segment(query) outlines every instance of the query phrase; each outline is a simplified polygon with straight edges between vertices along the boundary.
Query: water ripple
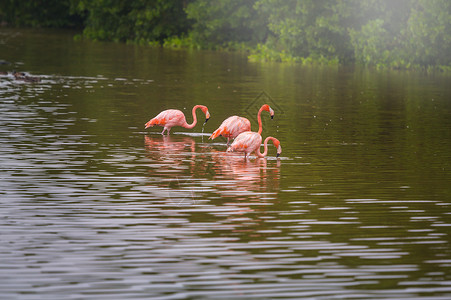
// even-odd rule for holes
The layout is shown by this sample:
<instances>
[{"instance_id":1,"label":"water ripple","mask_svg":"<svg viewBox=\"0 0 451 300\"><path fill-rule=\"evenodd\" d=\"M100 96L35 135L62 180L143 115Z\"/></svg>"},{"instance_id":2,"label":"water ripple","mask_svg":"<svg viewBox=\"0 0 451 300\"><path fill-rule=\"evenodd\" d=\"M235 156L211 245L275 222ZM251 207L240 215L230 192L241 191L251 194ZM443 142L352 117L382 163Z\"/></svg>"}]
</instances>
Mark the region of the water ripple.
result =
<instances>
[{"instance_id":1,"label":"water ripple","mask_svg":"<svg viewBox=\"0 0 451 300\"><path fill-rule=\"evenodd\" d=\"M169 73L178 78L184 72L152 72L157 78L131 78L118 71L112 76L82 76L38 75L40 82L18 82L10 75L0 77L0 231L0 298L5 299L134 299L301 299L449 299L451 293L449 231L451 224L448 199L438 192L406 168L407 158L395 159L397 153L411 155L410 140L402 140L400 132L392 139L384 130L383 143L365 144L347 125L335 132L349 135L338 136L315 130L315 122L296 132L277 132L284 140L284 157L244 160L242 156L225 153L225 142L210 142L208 138L214 126L201 129L199 125L189 132L178 129L168 136L142 130L145 109L156 103L160 96L176 99L163 105L189 106L185 96L198 96L196 91L206 83L179 85L164 80ZM298 111L298 106L287 108L278 124L288 126L285 120L308 120L307 114L342 113L341 109L334 109L314 98L315 106L303 101L302 117L291 118L291 111ZM220 111L226 106L222 101L211 99L211 111ZM177 62L187 54L179 51L171 54ZM234 84L221 77L223 89ZM415 152L414 166L419 165L420 153ZM153 55L140 55L141 59L151 59ZM378 115L377 111L371 108L367 114ZM255 96L242 93L246 100ZM368 132L378 131L376 124ZM256 89L251 85L246 85L246 90ZM348 100L341 98L340 107ZM205 64L192 63L195 68ZM145 50L127 47L137 52ZM267 126L265 134L274 128Z\"/></svg>"}]
</instances>

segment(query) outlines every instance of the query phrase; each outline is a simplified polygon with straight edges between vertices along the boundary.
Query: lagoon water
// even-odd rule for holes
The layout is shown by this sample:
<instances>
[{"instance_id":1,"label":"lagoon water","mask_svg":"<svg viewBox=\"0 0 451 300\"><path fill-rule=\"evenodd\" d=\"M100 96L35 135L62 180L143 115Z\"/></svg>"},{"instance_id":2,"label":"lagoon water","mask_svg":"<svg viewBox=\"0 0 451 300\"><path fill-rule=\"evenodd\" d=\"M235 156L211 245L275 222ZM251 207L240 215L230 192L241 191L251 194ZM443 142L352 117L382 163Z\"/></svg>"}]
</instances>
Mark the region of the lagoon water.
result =
<instances>
[{"instance_id":1,"label":"lagoon water","mask_svg":"<svg viewBox=\"0 0 451 300\"><path fill-rule=\"evenodd\" d=\"M450 299L451 293L451 81L450 75L340 67L321 67L249 62L244 54L188 50L174 50L74 40L71 33L61 31L1 29L0 36L0 71L24 71L41 79L36 84L15 80L12 75L0 75L0 299L411 299ZM274 121L263 112L263 137L274 136L281 141L283 154L276 160L276 149L270 144L268 158L244 160L241 155L226 154L225 139L208 140L208 136L230 114L248 117L256 131L256 110L266 101L275 111ZM192 120L191 109L195 104L207 104L212 118L203 128L201 121L193 130L173 128L170 136L160 136L161 127L144 130L144 123L164 109L179 108Z\"/></svg>"}]
</instances>

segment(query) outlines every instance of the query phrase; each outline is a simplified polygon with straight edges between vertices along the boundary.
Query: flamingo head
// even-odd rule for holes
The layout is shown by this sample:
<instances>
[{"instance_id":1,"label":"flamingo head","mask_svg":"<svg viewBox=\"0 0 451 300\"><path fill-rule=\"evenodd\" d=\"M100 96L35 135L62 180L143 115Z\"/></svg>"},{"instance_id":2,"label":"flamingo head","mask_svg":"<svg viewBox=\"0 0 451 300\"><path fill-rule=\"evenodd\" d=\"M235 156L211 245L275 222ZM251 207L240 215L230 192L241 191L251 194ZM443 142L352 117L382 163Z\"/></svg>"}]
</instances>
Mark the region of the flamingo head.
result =
<instances>
[{"instance_id":1,"label":"flamingo head","mask_svg":"<svg viewBox=\"0 0 451 300\"><path fill-rule=\"evenodd\" d=\"M274 112L273 110L268 104L264 104L261 108L261 110L264 110L269 112L271 117L272 120L274 116Z\"/></svg>"},{"instance_id":2,"label":"flamingo head","mask_svg":"<svg viewBox=\"0 0 451 300\"><path fill-rule=\"evenodd\" d=\"M277 152L276 157L279 157L282 152L282 147L281 149L280 141L278 139L274 138L273 141L274 146L277 148Z\"/></svg>"},{"instance_id":3,"label":"flamingo head","mask_svg":"<svg viewBox=\"0 0 451 300\"><path fill-rule=\"evenodd\" d=\"M210 115L210 114L207 107L203 105L199 105L199 107L205 115L206 116L206 120L205 120L204 124L207 123L208 119L209 121Z\"/></svg>"}]
</instances>

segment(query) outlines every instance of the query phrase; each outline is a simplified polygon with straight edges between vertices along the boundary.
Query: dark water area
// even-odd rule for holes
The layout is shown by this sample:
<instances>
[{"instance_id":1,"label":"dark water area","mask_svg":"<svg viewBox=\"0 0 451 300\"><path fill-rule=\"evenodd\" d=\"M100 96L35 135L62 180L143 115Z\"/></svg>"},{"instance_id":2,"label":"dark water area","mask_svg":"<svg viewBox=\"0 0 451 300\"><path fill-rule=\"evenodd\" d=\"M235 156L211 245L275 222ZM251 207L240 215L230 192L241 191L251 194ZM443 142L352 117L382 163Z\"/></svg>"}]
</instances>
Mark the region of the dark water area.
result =
<instances>
[{"instance_id":1,"label":"dark water area","mask_svg":"<svg viewBox=\"0 0 451 300\"><path fill-rule=\"evenodd\" d=\"M451 299L451 79L450 75L364 69L353 67L322 67L248 62L245 54L187 50L177 50L72 40L73 33L60 31L0 29L0 71L9 72L0 76L0 299L380 299ZM226 139L207 139L227 116L237 115L249 118L253 130L257 130L256 110L266 102L276 111L273 121L263 112L263 135L279 138L284 152L276 159L276 149L270 144L268 158L244 160L241 155L226 153ZM207 105L212 118L204 127L201 122L191 130L174 126L170 136L161 136L161 127L144 130L144 124L164 109L180 108L191 122L191 108L197 104ZM17 81L11 73L16 70L38 78L38 82Z\"/></svg>"}]
</instances>

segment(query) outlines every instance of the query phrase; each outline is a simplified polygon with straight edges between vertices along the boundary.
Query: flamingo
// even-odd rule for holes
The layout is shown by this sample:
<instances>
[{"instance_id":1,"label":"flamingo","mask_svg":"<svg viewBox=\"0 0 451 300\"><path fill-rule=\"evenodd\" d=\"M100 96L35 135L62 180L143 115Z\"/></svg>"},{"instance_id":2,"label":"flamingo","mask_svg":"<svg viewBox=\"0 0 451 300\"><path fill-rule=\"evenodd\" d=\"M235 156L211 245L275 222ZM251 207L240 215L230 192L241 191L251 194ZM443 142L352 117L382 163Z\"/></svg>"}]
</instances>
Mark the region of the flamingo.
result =
<instances>
[{"instance_id":1,"label":"flamingo","mask_svg":"<svg viewBox=\"0 0 451 300\"><path fill-rule=\"evenodd\" d=\"M267 145L269 140L271 140L277 149L277 153L276 157L279 157L282 151L279 140L273 137L267 137L264 141L264 152L261 154L260 149L262 138L260 134L256 132L247 131L238 135L235 139L231 145L227 150L227 152L244 152L245 160L247 157L247 155L255 151L255 153L259 158L263 158L267 155L268 151Z\"/></svg>"},{"instance_id":2,"label":"flamingo","mask_svg":"<svg viewBox=\"0 0 451 300\"><path fill-rule=\"evenodd\" d=\"M237 137L240 133L251 130L251 125L250 121L246 118L237 116L231 116L222 122L218 129L213 132L209 139L214 139L219 136L227 137L227 147L229 144L230 139ZM274 112L268 104L264 104L259 110L257 115L258 119L259 128L258 132L260 135L262 131L261 112L264 110L269 112L272 120L274 116Z\"/></svg>"},{"instance_id":3,"label":"flamingo","mask_svg":"<svg viewBox=\"0 0 451 300\"><path fill-rule=\"evenodd\" d=\"M190 124L187 123L184 113L180 110L172 109L165 110L161 112L155 117L148 121L145 125L145 129L157 125L164 127L162 133L164 136L164 132L167 131L168 136L171 128L175 126L179 126L190 129L194 127L197 123L196 111L198 108L202 110L206 117L205 123L210 119L210 114L207 107L203 105L195 105L192 110L193 122Z\"/></svg>"}]
</instances>

